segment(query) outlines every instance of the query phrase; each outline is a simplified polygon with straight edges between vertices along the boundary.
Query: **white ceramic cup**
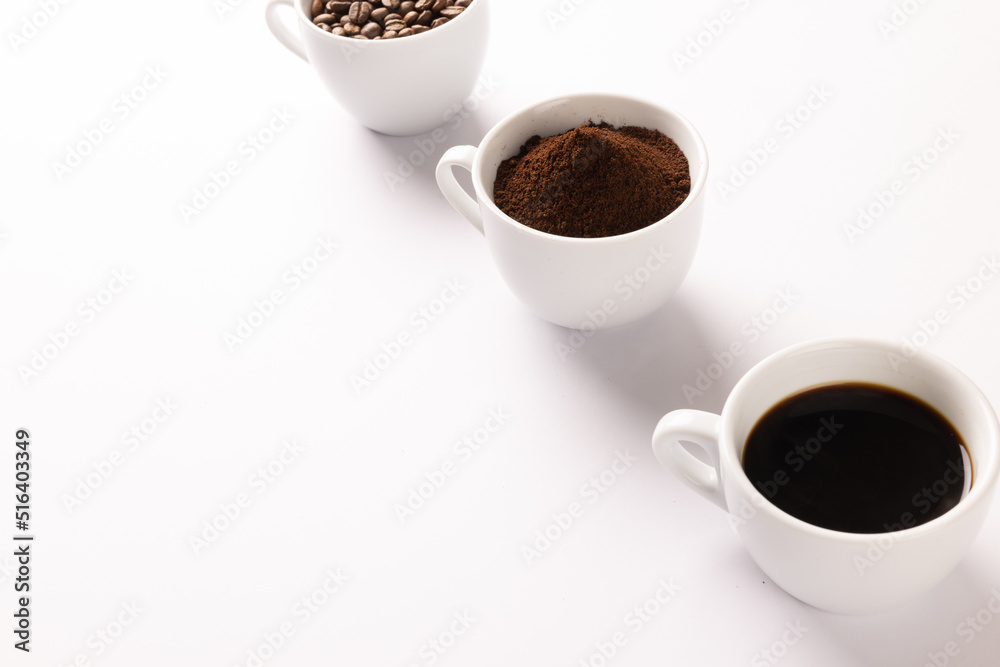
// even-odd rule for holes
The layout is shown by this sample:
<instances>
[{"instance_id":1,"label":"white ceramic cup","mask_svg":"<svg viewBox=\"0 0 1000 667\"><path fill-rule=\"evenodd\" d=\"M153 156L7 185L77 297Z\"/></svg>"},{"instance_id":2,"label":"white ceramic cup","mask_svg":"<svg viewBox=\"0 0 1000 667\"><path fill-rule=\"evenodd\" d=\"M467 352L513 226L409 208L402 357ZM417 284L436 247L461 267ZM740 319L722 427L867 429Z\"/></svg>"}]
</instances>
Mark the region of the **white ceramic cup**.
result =
<instances>
[{"instance_id":1,"label":"white ceramic cup","mask_svg":"<svg viewBox=\"0 0 1000 667\"><path fill-rule=\"evenodd\" d=\"M373 130L390 135L415 135L440 126L449 114L461 107L477 81L485 58L489 34L489 0L476 0L455 19L421 34L387 40L359 40L333 35L318 28L311 20L311 0L269 0L265 8L266 23L279 42L310 64L331 95L357 120ZM301 36L294 35L279 18L283 5L293 9Z\"/></svg>"},{"instance_id":2,"label":"white ceramic cup","mask_svg":"<svg viewBox=\"0 0 1000 667\"><path fill-rule=\"evenodd\" d=\"M701 227L703 192L707 178L708 156L703 140L689 121L671 109L636 98L610 94L574 94L533 104L508 116L489 131L478 147L454 146L443 155L436 170L437 183L447 200L485 236L489 250L504 280L517 297L542 318L559 325L577 329L601 329L630 323L658 309L680 287L694 258ZM521 224L502 212L493 201L493 185L500 162L517 154L524 143L533 135L554 136L589 122L640 126L661 131L676 142L688 159L692 186L687 199L671 214L649 226L626 234L600 238L572 238L545 233ZM457 181L451 167L458 166L471 170L476 199L469 196Z\"/></svg>"},{"instance_id":3,"label":"white ceramic cup","mask_svg":"<svg viewBox=\"0 0 1000 667\"><path fill-rule=\"evenodd\" d=\"M677 410L661 418L653 437L653 450L658 460L690 487L725 510L753 559L773 581L793 596L816 607L837 613L862 614L885 610L913 598L940 582L966 554L988 514L1000 467L1000 427L990 402L966 375L930 353L922 352L906 361L899 353L898 344L864 339L829 339L801 344L773 354L752 368L735 386L720 415L692 410ZM798 520L767 501L744 474L741 461L747 435L760 417L782 399L809 388L848 381L870 383L901 390L936 408L960 433L970 454L974 473L971 489L953 509L927 523L895 532L859 534L829 530ZM682 440L703 447L712 462L707 465L684 448Z\"/></svg>"}]
</instances>

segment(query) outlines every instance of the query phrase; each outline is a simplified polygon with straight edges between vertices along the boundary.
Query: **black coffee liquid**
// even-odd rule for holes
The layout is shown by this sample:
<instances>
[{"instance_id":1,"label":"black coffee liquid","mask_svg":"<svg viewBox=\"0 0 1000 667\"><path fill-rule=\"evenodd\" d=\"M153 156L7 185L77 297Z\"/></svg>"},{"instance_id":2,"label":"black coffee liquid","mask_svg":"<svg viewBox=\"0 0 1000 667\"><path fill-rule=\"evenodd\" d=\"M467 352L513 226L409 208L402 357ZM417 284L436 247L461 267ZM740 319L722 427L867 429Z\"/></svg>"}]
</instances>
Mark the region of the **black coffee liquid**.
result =
<instances>
[{"instance_id":1,"label":"black coffee liquid","mask_svg":"<svg viewBox=\"0 0 1000 667\"><path fill-rule=\"evenodd\" d=\"M864 383L845 383L814 388L786 398L761 417L748 436L743 455L743 467L750 481L769 501L792 516L823 528L854 533L878 533L899 530L925 523L945 513L959 502L967 486L965 446L955 428L937 411L920 400L896 390Z\"/></svg>"}]
</instances>

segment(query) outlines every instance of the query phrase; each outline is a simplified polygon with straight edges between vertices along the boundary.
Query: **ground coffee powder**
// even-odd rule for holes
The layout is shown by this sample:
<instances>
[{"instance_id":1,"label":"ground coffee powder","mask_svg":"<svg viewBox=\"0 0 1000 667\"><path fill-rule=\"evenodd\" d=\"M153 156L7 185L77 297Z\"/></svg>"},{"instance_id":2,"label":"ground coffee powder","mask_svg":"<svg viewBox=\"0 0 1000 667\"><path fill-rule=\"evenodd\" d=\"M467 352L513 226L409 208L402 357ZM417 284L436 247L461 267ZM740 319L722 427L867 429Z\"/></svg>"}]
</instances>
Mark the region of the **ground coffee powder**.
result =
<instances>
[{"instance_id":1,"label":"ground coffee powder","mask_svg":"<svg viewBox=\"0 0 1000 667\"><path fill-rule=\"evenodd\" d=\"M680 206L690 191L690 173L687 159L675 142L659 131L635 126L614 127L606 123L596 124L590 122L563 134L545 138L533 135L521 148L517 155L506 160L499 166L494 186L494 201L501 210L519 222L544 232L569 237L603 237L624 234L647 226L661 219Z\"/></svg>"}]
</instances>

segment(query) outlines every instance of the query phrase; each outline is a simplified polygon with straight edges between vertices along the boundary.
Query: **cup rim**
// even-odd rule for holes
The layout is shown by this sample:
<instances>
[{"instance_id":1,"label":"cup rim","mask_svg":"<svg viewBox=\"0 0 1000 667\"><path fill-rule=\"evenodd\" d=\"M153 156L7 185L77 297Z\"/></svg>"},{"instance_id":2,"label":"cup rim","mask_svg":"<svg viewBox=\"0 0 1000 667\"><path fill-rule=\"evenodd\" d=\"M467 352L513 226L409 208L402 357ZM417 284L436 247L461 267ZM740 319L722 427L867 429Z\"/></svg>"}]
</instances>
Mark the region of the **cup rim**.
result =
<instances>
[{"instance_id":1,"label":"cup rim","mask_svg":"<svg viewBox=\"0 0 1000 667\"><path fill-rule=\"evenodd\" d=\"M898 354L898 345L884 339L864 337L829 337L802 342L773 353L756 364L739 380L727 399L722 410L719 435L720 459L725 459L722 469L733 475L744 497L762 501L753 503L756 510L762 511L800 531L821 538L850 543L866 543L888 537L896 542L916 538L928 533L933 533L960 520L975 509L984 497L988 498L995 488L1000 470L1000 453L991 457L985 464L974 459L975 479L969 493L954 507L931 521L901 530L875 533L854 533L830 529L811 524L788 513L773 504L756 489L745 474L740 457L735 452L733 407L743 401L743 395L752 391L759 378L769 373L774 365L801 353L826 348L861 348L872 349L889 354ZM962 371L940 357L922 349L911 361L917 360L936 374L950 376L961 388L970 405L970 411L979 411L984 419L989 438L995 443L1000 443L1000 423L995 409L980 388Z\"/></svg>"},{"instance_id":2,"label":"cup rim","mask_svg":"<svg viewBox=\"0 0 1000 667\"><path fill-rule=\"evenodd\" d=\"M400 41L411 44L415 40L424 38L433 33L439 33L450 28L452 24L463 19L466 14L470 12L479 11L475 8L487 4L487 0L475 0L457 17L449 21L443 25L420 34L410 35L403 38L384 40L355 40L354 38L335 35L319 28L310 18L311 0L296 0L299 20L318 33L337 40L343 41L345 45L352 42L359 48L368 48L374 44L392 44ZM379 46L375 48L400 48L398 47L385 47ZM359 43L366 46L358 46Z\"/></svg>"},{"instance_id":3,"label":"cup rim","mask_svg":"<svg viewBox=\"0 0 1000 667\"><path fill-rule=\"evenodd\" d=\"M655 232L686 212L701 196L706 186L709 167L709 158L707 148L700 133L687 117L672 108L648 99L626 94L610 92L578 92L551 97L528 104L509 114L500 121L486 134L477 147L472 170L472 177L477 196L482 204L486 206L501 220L526 234L548 240L582 245L624 243ZM564 100L576 100L584 98L615 100L653 108L679 122L689 135L696 148L694 157L685 154L690 166L696 160L703 166L697 178L693 179L689 193L680 206L662 218L642 228L623 234L599 237L573 237L543 232L518 221L505 213L495 204L491 193L487 193L481 177L483 146L493 141L512 124L522 116L538 108Z\"/></svg>"}]
</instances>

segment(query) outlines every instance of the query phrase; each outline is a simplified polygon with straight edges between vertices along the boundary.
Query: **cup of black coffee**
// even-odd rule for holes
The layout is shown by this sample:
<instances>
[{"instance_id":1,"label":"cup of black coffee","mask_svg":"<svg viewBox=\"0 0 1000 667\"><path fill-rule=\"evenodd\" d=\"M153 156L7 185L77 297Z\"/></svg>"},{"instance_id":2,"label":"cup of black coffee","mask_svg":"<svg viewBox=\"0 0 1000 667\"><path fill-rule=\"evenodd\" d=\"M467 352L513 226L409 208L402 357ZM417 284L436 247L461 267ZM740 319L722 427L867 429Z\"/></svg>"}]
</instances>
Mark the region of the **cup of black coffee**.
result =
<instances>
[{"instance_id":1,"label":"cup of black coffee","mask_svg":"<svg viewBox=\"0 0 1000 667\"><path fill-rule=\"evenodd\" d=\"M729 521L760 568L790 594L818 608L841 613L876 613L909 600L939 583L967 552L986 518L1000 472L1000 426L990 402L966 375L928 352L904 359L892 343L866 339L829 339L802 344L777 353L759 363L735 386L720 415L682 409L666 414L657 427L652 442L657 459L687 485L729 512ZM694 455L683 443L703 448L711 465Z\"/></svg>"}]
</instances>

